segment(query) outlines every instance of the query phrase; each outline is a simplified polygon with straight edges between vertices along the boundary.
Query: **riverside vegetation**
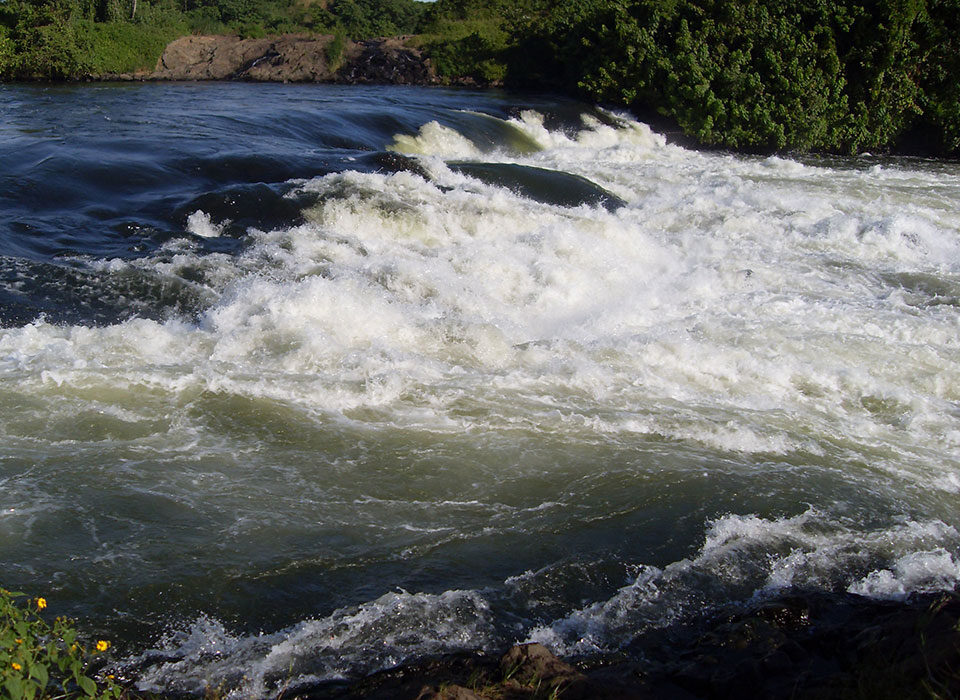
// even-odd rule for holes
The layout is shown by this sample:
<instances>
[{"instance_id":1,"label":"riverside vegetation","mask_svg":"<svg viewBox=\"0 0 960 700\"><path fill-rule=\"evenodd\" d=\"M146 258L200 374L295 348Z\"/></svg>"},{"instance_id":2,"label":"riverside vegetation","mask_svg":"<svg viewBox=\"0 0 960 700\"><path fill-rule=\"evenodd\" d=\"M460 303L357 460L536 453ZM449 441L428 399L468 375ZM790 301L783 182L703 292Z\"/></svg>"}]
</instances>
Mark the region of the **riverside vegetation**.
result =
<instances>
[{"instance_id":1,"label":"riverside vegetation","mask_svg":"<svg viewBox=\"0 0 960 700\"><path fill-rule=\"evenodd\" d=\"M15 700L40 700L44 698L114 700L122 693L111 676L104 677L99 684L91 678L91 670L97 666L98 656L110 648L108 640L97 640L89 649L83 645L76 628L65 617L56 617L51 625L43 615L48 602L42 597L28 599L24 594L0 589L0 698Z\"/></svg>"},{"instance_id":2,"label":"riverside vegetation","mask_svg":"<svg viewBox=\"0 0 960 700\"><path fill-rule=\"evenodd\" d=\"M152 69L167 42L190 33L232 33L247 37L306 32L359 39L391 35L411 35L407 40L430 56L440 80L554 89L594 101L633 109L646 118L663 118L701 145L745 150L849 153L897 151L954 157L960 154L960 86L954 78L960 69L960 0L878 0L874 2L811 0L748 0L732 3L715 0L439 0L432 4L403 0L0 0L0 77L7 79L71 79Z\"/></svg>"}]
</instances>

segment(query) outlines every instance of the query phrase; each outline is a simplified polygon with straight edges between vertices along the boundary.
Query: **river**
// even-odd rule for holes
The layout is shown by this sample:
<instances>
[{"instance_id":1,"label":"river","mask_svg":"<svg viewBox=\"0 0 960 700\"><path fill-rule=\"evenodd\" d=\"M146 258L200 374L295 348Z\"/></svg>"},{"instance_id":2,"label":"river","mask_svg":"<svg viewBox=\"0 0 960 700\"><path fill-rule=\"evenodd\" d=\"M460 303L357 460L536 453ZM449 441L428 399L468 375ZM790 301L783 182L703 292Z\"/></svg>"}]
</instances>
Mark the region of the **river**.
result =
<instances>
[{"instance_id":1,"label":"river","mask_svg":"<svg viewBox=\"0 0 960 700\"><path fill-rule=\"evenodd\" d=\"M202 694L210 686L236 697L269 697L281 689L357 676L448 650L498 650L516 641L538 640L569 659L610 654L641 632L740 601L808 589L890 598L955 587L960 568L960 165L915 159L754 157L683 149L631 118L556 98L433 88L223 84L4 85L0 93L0 585L47 597L51 612L74 616L84 631L113 640L116 666L145 690Z\"/></svg>"}]
</instances>

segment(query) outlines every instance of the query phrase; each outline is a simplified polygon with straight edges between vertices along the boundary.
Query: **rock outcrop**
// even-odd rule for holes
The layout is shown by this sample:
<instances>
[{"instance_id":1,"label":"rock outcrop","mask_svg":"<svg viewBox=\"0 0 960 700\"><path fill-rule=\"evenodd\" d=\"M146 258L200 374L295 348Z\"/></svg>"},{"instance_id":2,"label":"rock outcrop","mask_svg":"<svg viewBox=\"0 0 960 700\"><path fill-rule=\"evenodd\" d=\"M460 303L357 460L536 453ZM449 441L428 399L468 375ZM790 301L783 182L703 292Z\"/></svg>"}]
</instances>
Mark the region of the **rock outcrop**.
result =
<instances>
[{"instance_id":1,"label":"rock outcrop","mask_svg":"<svg viewBox=\"0 0 960 700\"><path fill-rule=\"evenodd\" d=\"M332 36L285 35L274 37L242 39L234 36L186 36L171 42L162 53L154 73L138 77L157 80L224 80L286 82L325 82L355 84L430 84L435 82L435 75L429 62L418 49L405 46L403 37L370 40L361 42L346 41L334 65L329 59Z\"/></svg>"},{"instance_id":2,"label":"rock outcrop","mask_svg":"<svg viewBox=\"0 0 960 700\"><path fill-rule=\"evenodd\" d=\"M960 698L960 591L948 594L925 594L900 602L871 600L847 594L808 593L761 601L747 607L735 606L705 617L646 632L607 657L573 665L556 657L540 644L518 644L498 659L486 654L453 654L383 671L353 682L321 684L301 695L312 700L399 700L542 700L556 696L564 700L781 700L847 700L851 698Z\"/></svg>"}]
</instances>

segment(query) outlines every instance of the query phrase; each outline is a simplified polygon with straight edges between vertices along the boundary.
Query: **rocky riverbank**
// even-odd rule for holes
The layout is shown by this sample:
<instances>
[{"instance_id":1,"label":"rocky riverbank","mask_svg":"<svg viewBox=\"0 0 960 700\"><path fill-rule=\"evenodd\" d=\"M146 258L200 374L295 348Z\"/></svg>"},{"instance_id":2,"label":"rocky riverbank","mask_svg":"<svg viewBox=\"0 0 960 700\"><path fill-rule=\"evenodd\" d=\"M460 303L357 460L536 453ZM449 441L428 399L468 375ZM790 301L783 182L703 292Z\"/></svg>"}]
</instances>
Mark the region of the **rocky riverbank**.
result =
<instances>
[{"instance_id":1,"label":"rocky riverbank","mask_svg":"<svg viewBox=\"0 0 960 700\"><path fill-rule=\"evenodd\" d=\"M430 85L438 82L430 60L418 49L406 45L407 37L393 37L356 42L342 39L338 46L335 36L293 35L242 39L235 36L186 36L171 42L161 56L154 71L132 74L96 76L103 79L188 81L195 80L230 80L272 82L314 82L356 84Z\"/></svg>"},{"instance_id":2,"label":"rocky riverbank","mask_svg":"<svg viewBox=\"0 0 960 700\"><path fill-rule=\"evenodd\" d=\"M649 632L635 639L619 655L576 665L560 660L539 644L515 646L503 655L450 655L386 671L349 684L323 685L297 694L312 700L341 700L345 698L431 700L514 700L558 697L564 700L613 699L661 700L780 699L951 699L960 697L960 597L955 593L918 596L904 602L878 601L852 595L813 593L760 602L746 608L716 612L699 620Z\"/></svg>"}]
</instances>

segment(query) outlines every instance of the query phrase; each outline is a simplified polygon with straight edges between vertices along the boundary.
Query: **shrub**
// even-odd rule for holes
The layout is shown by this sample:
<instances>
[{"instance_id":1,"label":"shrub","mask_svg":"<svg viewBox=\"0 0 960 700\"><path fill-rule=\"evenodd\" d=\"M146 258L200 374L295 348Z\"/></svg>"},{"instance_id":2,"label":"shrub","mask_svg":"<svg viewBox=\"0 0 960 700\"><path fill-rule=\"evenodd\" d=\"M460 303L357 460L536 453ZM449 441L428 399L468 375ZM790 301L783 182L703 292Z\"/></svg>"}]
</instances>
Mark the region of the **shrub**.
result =
<instances>
[{"instance_id":1,"label":"shrub","mask_svg":"<svg viewBox=\"0 0 960 700\"><path fill-rule=\"evenodd\" d=\"M513 54L518 57L536 57L527 76L516 61L510 71L524 82L542 84L545 78L564 90L576 90L589 99L656 111L677 123L686 133L705 145L764 150L820 150L853 153L889 147L916 122L924 108L949 132L949 124L957 124L954 71L942 67L956 65L956 32L946 28L957 17L958 0L877 0L871 3L829 3L822 0L745 0L735 3L719 0L544 0L547 4ZM936 85L937 98L931 100L924 85Z\"/></svg>"},{"instance_id":2,"label":"shrub","mask_svg":"<svg viewBox=\"0 0 960 700\"><path fill-rule=\"evenodd\" d=\"M216 34L225 33L227 29L221 19L220 11L216 7L206 6L202 6L197 8L189 10L186 15L189 31L194 34Z\"/></svg>"},{"instance_id":3,"label":"shrub","mask_svg":"<svg viewBox=\"0 0 960 700\"><path fill-rule=\"evenodd\" d=\"M98 640L89 652L80 642L78 632L66 618L57 617L51 625L41 614L48 605L43 597L30 599L23 594L0 589L0 697L11 700L58 699L86 698L101 700L113 700L119 697L121 691L109 675L99 686L90 676L90 670L99 655L109 648L109 641Z\"/></svg>"},{"instance_id":4,"label":"shrub","mask_svg":"<svg viewBox=\"0 0 960 700\"><path fill-rule=\"evenodd\" d=\"M495 34L481 35L478 31L460 39L435 42L427 45L427 49L439 76L447 78L459 78L470 77L482 83L488 83L503 80L507 70L504 58L506 43L503 37Z\"/></svg>"},{"instance_id":5,"label":"shrub","mask_svg":"<svg viewBox=\"0 0 960 700\"><path fill-rule=\"evenodd\" d=\"M249 21L236 26L236 34L243 39L256 39L266 36L266 31L262 24L258 22Z\"/></svg>"},{"instance_id":6,"label":"shrub","mask_svg":"<svg viewBox=\"0 0 960 700\"><path fill-rule=\"evenodd\" d=\"M956 80L960 70L960 0L931 0L928 5L928 14L921 19L918 43L928 51L922 56L920 81L924 90L921 99L923 113L920 128L930 142L929 146L934 152L960 153L960 83Z\"/></svg>"},{"instance_id":7,"label":"shrub","mask_svg":"<svg viewBox=\"0 0 960 700\"><path fill-rule=\"evenodd\" d=\"M85 62L91 72L98 73L126 73L141 70L152 70L166 45L171 41L184 33L185 25L152 26L144 24L121 21L101 23L84 22L77 25L78 36L86 50Z\"/></svg>"},{"instance_id":8,"label":"shrub","mask_svg":"<svg viewBox=\"0 0 960 700\"><path fill-rule=\"evenodd\" d=\"M335 73L342 65L344 60L346 43L346 37L342 29L338 29L325 46L325 56L330 72Z\"/></svg>"},{"instance_id":9,"label":"shrub","mask_svg":"<svg viewBox=\"0 0 960 700\"><path fill-rule=\"evenodd\" d=\"M9 37L7 28L0 24L0 76L4 75L14 64L15 54L13 40Z\"/></svg>"}]
</instances>

